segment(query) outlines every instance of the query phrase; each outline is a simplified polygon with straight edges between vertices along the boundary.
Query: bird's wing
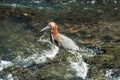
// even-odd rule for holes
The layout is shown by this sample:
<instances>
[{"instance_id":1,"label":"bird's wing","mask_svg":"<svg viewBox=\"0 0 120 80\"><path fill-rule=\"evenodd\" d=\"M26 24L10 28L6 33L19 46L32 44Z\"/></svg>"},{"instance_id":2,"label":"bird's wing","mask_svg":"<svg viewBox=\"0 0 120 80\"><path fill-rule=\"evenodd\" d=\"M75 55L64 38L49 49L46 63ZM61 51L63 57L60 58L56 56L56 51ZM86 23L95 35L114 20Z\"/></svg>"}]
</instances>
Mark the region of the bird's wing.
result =
<instances>
[{"instance_id":1,"label":"bird's wing","mask_svg":"<svg viewBox=\"0 0 120 80\"><path fill-rule=\"evenodd\" d=\"M50 40L52 43L58 45L56 46L60 46L59 42L57 41L59 40L55 40L51 32L50 36Z\"/></svg>"},{"instance_id":2,"label":"bird's wing","mask_svg":"<svg viewBox=\"0 0 120 80\"><path fill-rule=\"evenodd\" d=\"M60 35L60 36L58 40L59 44L65 49L68 50L79 51L79 48L73 40L61 34Z\"/></svg>"}]
</instances>

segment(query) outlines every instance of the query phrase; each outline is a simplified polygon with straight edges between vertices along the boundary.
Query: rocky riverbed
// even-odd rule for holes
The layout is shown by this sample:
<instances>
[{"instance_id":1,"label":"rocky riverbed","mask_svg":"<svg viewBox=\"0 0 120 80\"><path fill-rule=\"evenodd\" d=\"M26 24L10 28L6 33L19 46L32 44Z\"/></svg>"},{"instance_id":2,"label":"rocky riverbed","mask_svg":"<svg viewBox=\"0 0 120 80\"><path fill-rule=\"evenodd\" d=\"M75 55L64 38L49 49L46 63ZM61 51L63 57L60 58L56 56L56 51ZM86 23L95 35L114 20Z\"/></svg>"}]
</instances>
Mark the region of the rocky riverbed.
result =
<instances>
[{"instance_id":1,"label":"rocky riverbed","mask_svg":"<svg viewBox=\"0 0 120 80\"><path fill-rule=\"evenodd\" d=\"M64 5L63 7L53 10L55 9L48 9L26 8L21 8L5 7L1 7L0 10L0 56L1 60L10 61L18 65L13 65L10 67L3 69L0 73L0 78L7 79L13 78L15 80L69 80L81 80L75 76L76 77L71 77L72 73L74 76L74 72L72 72L69 68L66 56L73 56L72 54L68 54L69 52L62 50L56 56L56 58L52 59L47 59L48 61L40 64L38 60L40 60L38 58L43 51L44 50L49 50L50 48L50 44L46 43L38 42L39 36L40 38L43 34L45 35L45 39L49 39L49 35L47 32L39 33L39 31L51 21L55 21L58 24L59 28L59 32L71 38L78 44L80 48L84 47L88 49L92 49L96 54L96 56L92 57L88 57L84 56L84 60L88 65L89 63L89 69L87 79L106 80L112 79L119 80L120 73L120 60L119 62L120 54L120 7L115 5L110 7L110 9L107 8L109 7L98 7L96 11L96 9L86 8L83 7L78 5L71 4L69 5ZM33 59L33 55L34 57L35 59Z\"/></svg>"}]
</instances>

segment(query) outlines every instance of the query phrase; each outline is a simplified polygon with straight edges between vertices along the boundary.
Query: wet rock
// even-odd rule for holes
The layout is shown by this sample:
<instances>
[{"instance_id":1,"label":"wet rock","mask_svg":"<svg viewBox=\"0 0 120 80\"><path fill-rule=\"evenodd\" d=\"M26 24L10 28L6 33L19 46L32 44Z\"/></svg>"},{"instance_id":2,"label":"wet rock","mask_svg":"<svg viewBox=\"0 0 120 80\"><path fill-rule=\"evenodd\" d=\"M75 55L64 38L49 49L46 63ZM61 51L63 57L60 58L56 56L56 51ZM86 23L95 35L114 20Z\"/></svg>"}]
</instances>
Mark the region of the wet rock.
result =
<instances>
[{"instance_id":1,"label":"wet rock","mask_svg":"<svg viewBox=\"0 0 120 80\"><path fill-rule=\"evenodd\" d=\"M100 74L100 70L105 69L103 70L110 69L118 68L119 65L120 67L118 59L119 57L118 58L119 54L118 52L119 52L118 48L119 50L119 46L114 45L110 46L106 45L106 48L104 45L105 48L104 49L106 50L105 54L104 54L97 56L96 56L92 58L88 58L90 59L86 60L88 64L89 63L91 65L90 68L90 72L91 70L90 75L91 77L99 79L100 76L103 76L101 75L105 73L101 72ZM103 78L104 79L105 75ZM106 80L108 78L105 79ZM97 66L94 66L95 65Z\"/></svg>"},{"instance_id":2,"label":"wet rock","mask_svg":"<svg viewBox=\"0 0 120 80\"><path fill-rule=\"evenodd\" d=\"M97 55L101 54L106 53L106 50L101 48L102 47L98 47L94 45L86 45L88 49L89 48L92 49L95 55Z\"/></svg>"},{"instance_id":3,"label":"wet rock","mask_svg":"<svg viewBox=\"0 0 120 80\"><path fill-rule=\"evenodd\" d=\"M34 40L36 35L38 34L40 29L47 25L48 21L56 21L60 26L60 32L64 33L75 40L78 44L86 46L86 45L91 44L95 44L95 47L88 47L93 49L96 53L96 54L103 53L105 53L94 57L86 58L85 57L85 61L90 65L89 68L90 69L88 75L89 78L104 80L108 80L108 78L103 75L102 69L107 70L105 69L110 69L119 68L120 66L120 60L119 62L120 56L119 52L120 48L119 45L120 39L119 35L120 37L119 31L120 33L119 14L119 8L115 8L108 6L98 7L99 11L94 10L89 8L88 9L81 6L74 4L69 4L71 5L64 4L61 8L57 8L57 10L39 9L41 10L33 9L26 9L14 8L16 9L8 8L0 8L0 39L0 45L1 55L2 59L11 60L13 60L16 56L20 55L25 58L33 54L39 53L40 55L42 50L50 49L50 45L47 43L38 42ZM39 65L33 64L34 65L28 67L28 69L20 66L14 66L6 69L5 71L6 73L1 74L2 76L7 73L12 73L14 79L23 80L32 80L30 79L39 80L59 80L71 80L76 79L76 75L73 79L69 73L75 74L68 70L67 71L68 66L66 62L66 57L69 56L73 57L74 56L64 51L60 53L62 54L58 54L55 60L56 61L58 61L58 63L50 62L52 63L41 64L37 64ZM53 3L55 6L58 0L51 0L52 5ZM40 38L44 33L40 33ZM49 37L48 33L44 32L48 35L45 38ZM38 25L34 25L35 23L39 23ZM100 40L100 44L96 42ZM63 2L66 3L66 0ZM28 30L30 31L25 31ZM65 75L68 74L70 75Z\"/></svg>"},{"instance_id":4,"label":"wet rock","mask_svg":"<svg viewBox=\"0 0 120 80\"><path fill-rule=\"evenodd\" d=\"M13 66L15 67L11 67L3 71L7 74L10 73L11 73L13 77L13 79L22 80L26 80L30 79L28 80L35 79L36 80L35 75L35 74L28 70L19 66Z\"/></svg>"}]
</instances>

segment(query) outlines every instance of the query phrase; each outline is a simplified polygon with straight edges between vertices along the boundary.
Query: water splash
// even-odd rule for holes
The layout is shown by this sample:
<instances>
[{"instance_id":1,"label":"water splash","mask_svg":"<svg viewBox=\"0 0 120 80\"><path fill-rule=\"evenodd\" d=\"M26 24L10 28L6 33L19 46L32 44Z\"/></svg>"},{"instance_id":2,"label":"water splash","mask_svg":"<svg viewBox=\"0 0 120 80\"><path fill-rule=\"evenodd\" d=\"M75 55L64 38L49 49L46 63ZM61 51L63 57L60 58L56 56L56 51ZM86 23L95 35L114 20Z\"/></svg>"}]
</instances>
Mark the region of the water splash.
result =
<instances>
[{"instance_id":1,"label":"water splash","mask_svg":"<svg viewBox=\"0 0 120 80\"><path fill-rule=\"evenodd\" d=\"M7 76L7 80L14 80L12 76L12 74L8 74Z\"/></svg>"},{"instance_id":2,"label":"water splash","mask_svg":"<svg viewBox=\"0 0 120 80\"><path fill-rule=\"evenodd\" d=\"M22 58L21 56L15 57L17 58L13 61L18 61L16 63L23 66L24 67L30 66L33 62L34 63L38 64L43 63L47 61L47 59L53 59L56 55L58 53L59 49L58 47L52 45L50 50L45 50L41 53L43 54L34 54L26 58Z\"/></svg>"},{"instance_id":3,"label":"water splash","mask_svg":"<svg viewBox=\"0 0 120 80\"><path fill-rule=\"evenodd\" d=\"M92 49L90 49L83 47L84 48L80 48L80 52L78 52L84 56L88 57L92 57L96 56L96 55Z\"/></svg>"},{"instance_id":4,"label":"water splash","mask_svg":"<svg viewBox=\"0 0 120 80\"><path fill-rule=\"evenodd\" d=\"M0 60L0 72L3 72L2 71L2 70L9 67L14 65L12 62L3 60ZM1 78L1 77L0 75L0 80L13 80L12 75L13 74L7 74L9 75L5 75ZM4 76L6 76L6 79L2 79L4 78ZM2 74L3 73L1 73L1 74Z\"/></svg>"},{"instance_id":5,"label":"water splash","mask_svg":"<svg viewBox=\"0 0 120 80\"><path fill-rule=\"evenodd\" d=\"M105 71L107 72L104 74L109 80L120 80L120 72L119 74L120 70L118 69L110 69Z\"/></svg>"},{"instance_id":6,"label":"water splash","mask_svg":"<svg viewBox=\"0 0 120 80\"><path fill-rule=\"evenodd\" d=\"M109 70L107 70L105 76L111 79L112 79L111 73L112 75L113 73L111 69Z\"/></svg>"},{"instance_id":7,"label":"water splash","mask_svg":"<svg viewBox=\"0 0 120 80\"><path fill-rule=\"evenodd\" d=\"M4 70L3 69L14 65L12 62L8 61L1 60L0 63L0 71Z\"/></svg>"},{"instance_id":8,"label":"water splash","mask_svg":"<svg viewBox=\"0 0 120 80\"><path fill-rule=\"evenodd\" d=\"M72 69L76 72L76 76L84 79L86 78L88 72L88 68L87 65L89 64L87 64L83 61L82 56L83 55L79 54L76 59L77 60L73 60L70 58L68 58L68 60L70 63ZM78 54L78 53L77 52L77 54Z\"/></svg>"},{"instance_id":9,"label":"water splash","mask_svg":"<svg viewBox=\"0 0 120 80\"><path fill-rule=\"evenodd\" d=\"M3 80L1 77L0 80Z\"/></svg>"},{"instance_id":10,"label":"water splash","mask_svg":"<svg viewBox=\"0 0 120 80\"><path fill-rule=\"evenodd\" d=\"M88 70L87 64L83 61L79 62L70 61L71 65L71 66L76 72L76 76L79 77L83 78L84 80L86 78Z\"/></svg>"},{"instance_id":11,"label":"water splash","mask_svg":"<svg viewBox=\"0 0 120 80\"><path fill-rule=\"evenodd\" d=\"M21 57L23 56L18 56L14 59L15 63L23 66L24 67L30 66L31 64L36 63L34 64L38 64L42 63L47 62L48 59L52 60L56 55L59 51L59 48L56 46L50 43L50 41L46 39L46 40L41 38L45 37L44 36L41 36L40 40L39 38L39 41L44 42L49 42L47 43L51 44L50 49L49 50L45 50L41 52L41 54L37 52L38 53L33 54L30 56L26 58Z\"/></svg>"}]
</instances>

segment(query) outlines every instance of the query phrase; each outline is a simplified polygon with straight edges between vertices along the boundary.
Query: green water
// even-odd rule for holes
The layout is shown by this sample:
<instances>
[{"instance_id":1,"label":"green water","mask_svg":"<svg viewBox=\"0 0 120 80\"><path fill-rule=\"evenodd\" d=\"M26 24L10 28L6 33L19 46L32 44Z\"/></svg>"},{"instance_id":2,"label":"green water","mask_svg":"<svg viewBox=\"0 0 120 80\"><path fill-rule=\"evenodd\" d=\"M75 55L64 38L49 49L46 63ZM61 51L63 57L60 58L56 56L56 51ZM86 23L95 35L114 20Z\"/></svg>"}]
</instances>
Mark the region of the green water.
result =
<instances>
[{"instance_id":1,"label":"green water","mask_svg":"<svg viewBox=\"0 0 120 80\"><path fill-rule=\"evenodd\" d=\"M2 7L0 9L0 58L3 60L17 62L16 56L20 56L25 59L26 58L34 54L41 54L42 51L47 49L48 51L50 48L50 44L47 43L37 42L37 38L44 34L47 39L49 36L49 34L45 32L39 34L39 31L51 21L55 21L58 24L60 32L73 39L79 46L80 47L86 47L89 45L95 45L96 48L102 48L103 51L104 49L104 53L94 57L84 57L85 62L89 64L89 69L88 78L90 78L100 80L109 80L106 76L102 75L105 74L106 70L113 69L113 73L114 71L119 77L120 60L119 62L120 52L120 32L119 34L120 28L120 16L119 18L120 7L117 5L105 6L101 6L95 9L91 9L85 10L83 6L76 5L72 4L68 5L65 5L62 7L55 10L43 9L32 8L30 9L24 8L20 8ZM65 55L69 53L68 52L63 50L60 53L55 59L49 61L41 66L41 64L36 64L34 63L30 66L26 68L21 67L23 66L17 65L4 69L0 74L0 78L4 74L11 73L19 80L32 80L30 79L38 80L42 79L43 80L50 80L48 79L54 80L58 79L59 80L63 79L64 80L76 80L79 78L74 78L70 75L75 73L66 69L70 67L67 64L66 57L69 56L73 56L71 55ZM69 74L65 76L64 77L65 74ZM6 76L2 77L5 78ZM56 73L59 72L59 74ZM61 56L63 57L58 57Z\"/></svg>"}]
</instances>

